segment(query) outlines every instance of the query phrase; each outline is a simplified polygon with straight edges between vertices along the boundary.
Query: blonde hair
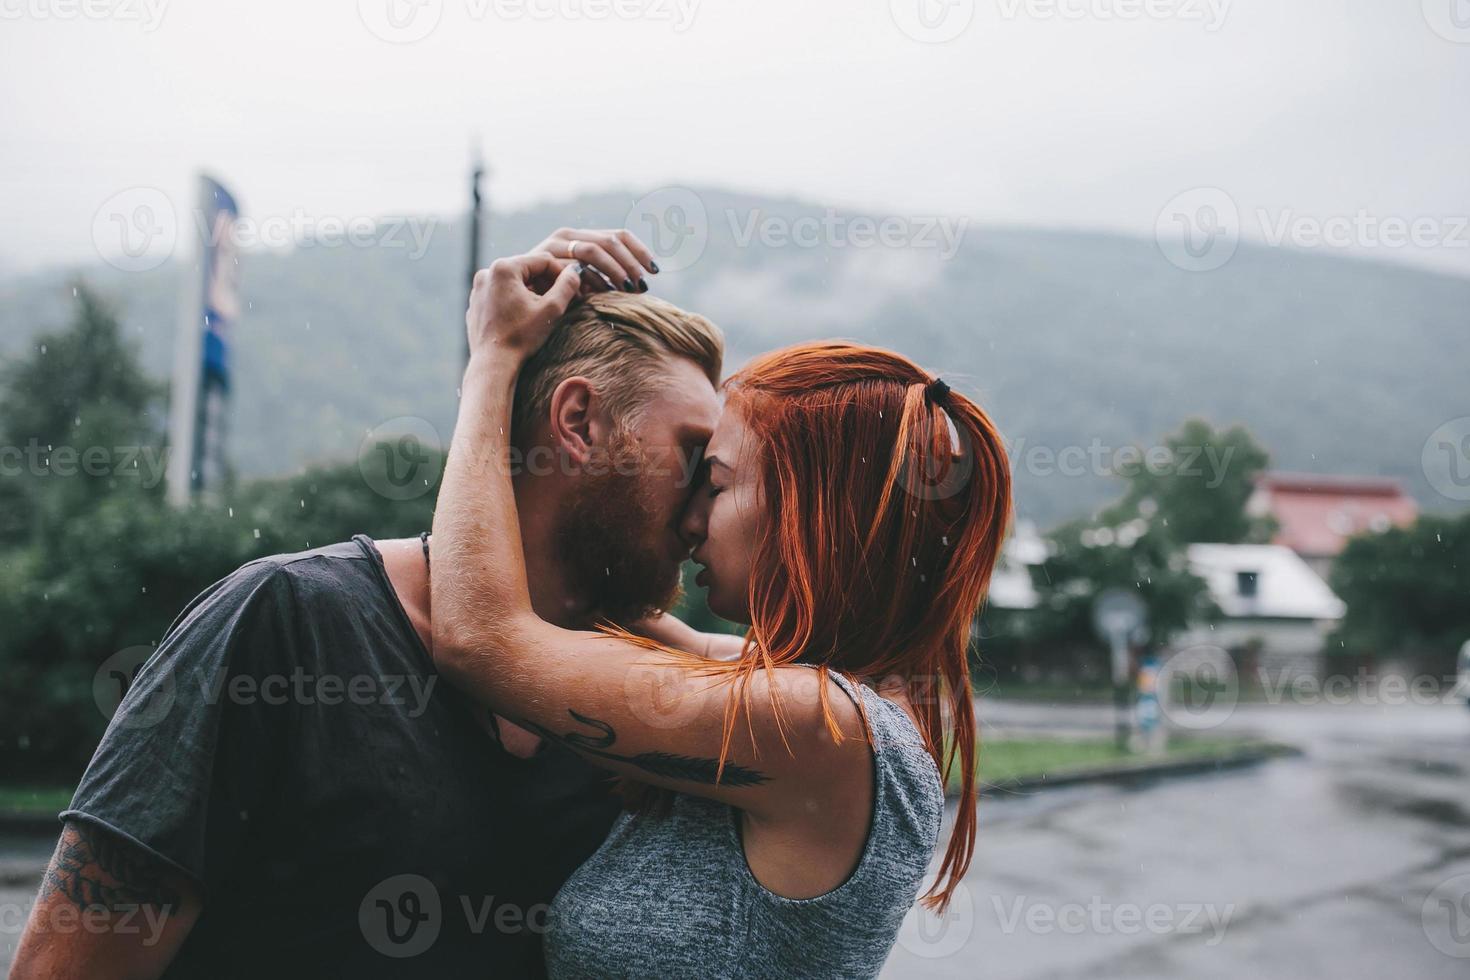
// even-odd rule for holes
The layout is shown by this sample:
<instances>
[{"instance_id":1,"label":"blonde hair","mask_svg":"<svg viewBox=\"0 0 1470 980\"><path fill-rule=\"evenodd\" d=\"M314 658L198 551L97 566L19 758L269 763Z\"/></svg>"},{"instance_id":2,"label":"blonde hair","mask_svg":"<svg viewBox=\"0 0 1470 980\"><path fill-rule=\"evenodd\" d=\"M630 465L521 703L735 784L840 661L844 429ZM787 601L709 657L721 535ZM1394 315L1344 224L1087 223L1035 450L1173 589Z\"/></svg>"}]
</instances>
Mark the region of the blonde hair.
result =
<instances>
[{"instance_id":1,"label":"blonde hair","mask_svg":"<svg viewBox=\"0 0 1470 980\"><path fill-rule=\"evenodd\" d=\"M573 376L586 377L600 397L606 400L616 425L623 427L632 426L665 376L662 369L668 357L684 357L699 366L714 387L719 386L725 344L721 330L707 319L650 296L610 293L593 294L572 305L543 347L526 363L518 383L512 417L512 441L523 450L529 427L548 412L552 394L562 381Z\"/></svg>"}]
</instances>

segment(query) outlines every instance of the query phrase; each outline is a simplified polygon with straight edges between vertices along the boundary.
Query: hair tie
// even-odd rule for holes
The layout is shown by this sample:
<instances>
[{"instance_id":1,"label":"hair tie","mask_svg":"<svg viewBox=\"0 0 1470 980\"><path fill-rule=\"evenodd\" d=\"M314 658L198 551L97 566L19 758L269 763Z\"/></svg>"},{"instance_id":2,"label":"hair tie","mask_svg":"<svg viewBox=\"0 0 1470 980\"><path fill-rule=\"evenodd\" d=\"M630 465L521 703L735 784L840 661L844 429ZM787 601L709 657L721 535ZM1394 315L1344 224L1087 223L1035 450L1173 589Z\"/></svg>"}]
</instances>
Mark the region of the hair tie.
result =
<instances>
[{"instance_id":1,"label":"hair tie","mask_svg":"<svg viewBox=\"0 0 1470 980\"><path fill-rule=\"evenodd\" d=\"M924 392L926 399L935 404L941 404L945 402L951 389L941 378L935 377L925 388Z\"/></svg>"}]
</instances>

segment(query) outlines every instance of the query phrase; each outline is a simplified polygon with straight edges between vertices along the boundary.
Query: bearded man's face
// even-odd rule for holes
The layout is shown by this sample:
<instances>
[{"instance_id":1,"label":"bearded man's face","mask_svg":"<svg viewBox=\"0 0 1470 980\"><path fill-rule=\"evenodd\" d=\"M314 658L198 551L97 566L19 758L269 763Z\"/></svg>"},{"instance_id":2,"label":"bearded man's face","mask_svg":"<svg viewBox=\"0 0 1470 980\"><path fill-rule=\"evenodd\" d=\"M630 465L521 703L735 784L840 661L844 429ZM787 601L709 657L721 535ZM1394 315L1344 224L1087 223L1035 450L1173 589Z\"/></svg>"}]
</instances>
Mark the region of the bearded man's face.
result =
<instances>
[{"instance_id":1,"label":"bearded man's face","mask_svg":"<svg viewBox=\"0 0 1470 980\"><path fill-rule=\"evenodd\" d=\"M621 624L672 607L679 595L681 567L690 549L680 535L683 510L698 479L703 450L720 415L719 401L711 384L691 361L675 360L667 380L626 429L618 430L595 464L580 472L559 520L554 539L559 563L566 573L573 593L591 605L595 615Z\"/></svg>"}]
</instances>

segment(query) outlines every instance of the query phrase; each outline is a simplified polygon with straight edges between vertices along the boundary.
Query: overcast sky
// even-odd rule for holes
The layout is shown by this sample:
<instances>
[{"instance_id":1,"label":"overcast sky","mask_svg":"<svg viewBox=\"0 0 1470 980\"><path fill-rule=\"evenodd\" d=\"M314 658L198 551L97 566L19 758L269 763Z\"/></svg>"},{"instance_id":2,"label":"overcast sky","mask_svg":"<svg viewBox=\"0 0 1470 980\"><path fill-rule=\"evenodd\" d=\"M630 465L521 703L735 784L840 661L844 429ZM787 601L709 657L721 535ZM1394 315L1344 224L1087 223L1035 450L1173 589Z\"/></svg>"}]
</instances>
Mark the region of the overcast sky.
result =
<instances>
[{"instance_id":1,"label":"overcast sky","mask_svg":"<svg viewBox=\"0 0 1470 980\"><path fill-rule=\"evenodd\" d=\"M0 215L0 263L10 269L95 258L94 219L114 194L143 185L184 200L191 173L205 167L225 179L254 216L448 213L461 208L468 141L478 131L494 171L489 190L497 206L517 206L588 190L698 184L801 195L815 202L902 216L957 214L1007 224L1114 229L1150 236L1178 194L1198 188L1235 208L1244 238L1279 236L1313 247L1311 223L1352 220L1347 249L1470 274L1470 0L360 0L0 0ZM1416 224L1419 243L1396 246L1394 220Z\"/></svg>"}]
</instances>

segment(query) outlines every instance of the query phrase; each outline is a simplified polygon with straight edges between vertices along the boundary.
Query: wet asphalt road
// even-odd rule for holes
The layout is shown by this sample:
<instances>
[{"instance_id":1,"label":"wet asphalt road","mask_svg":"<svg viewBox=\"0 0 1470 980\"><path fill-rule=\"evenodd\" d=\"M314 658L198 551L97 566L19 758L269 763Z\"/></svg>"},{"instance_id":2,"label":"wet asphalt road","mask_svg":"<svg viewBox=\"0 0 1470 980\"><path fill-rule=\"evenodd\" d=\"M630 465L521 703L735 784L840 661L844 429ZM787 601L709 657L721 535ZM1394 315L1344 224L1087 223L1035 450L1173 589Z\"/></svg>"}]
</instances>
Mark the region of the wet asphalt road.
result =
<instances>
[{"instance_id":1,"label":"wet asphalt road","mask_svg":"<svg viewBox=\"0 0 1470 980\"><path fill-rule=\"evenodd\" d=\"M1305 754L1240 771L1172 779L1140 787L1085 786L982 801L977 854L958 900L945 920L913 913L882 975L889 980L923 977L1048 978L1291 978L1470 977L1470 711L1457 704L1392 706L1239 706L1218 730L1231 734L1251 732L1291 742ZM1107 708L1059 708L1010 703L982 705L981 715L994 732L1105 731L1111 716Z\"/></svg>"},{"instance_id":2,"label":"wet asphalt road","mask_svg":"<svg viewBox=\"0 0 1470 980\"><path fill-rule=\"evenodd\" d=\"M1139 786L1084 786L982 801L976 860L947 919L912 914L882 975L889 980L924 977L1041 978L1352 978L1413 977L1419 980L1470 977L1470 710L1454 704L1373 709L1365 706L1240 706L1218 731L1258 733L1293 743L1305 754L1241 771L1172 779ZM52 841L0 837L0 971L7 966L34 888L24 869L42 865ZM1107 731L1109 709L985 702L980 713L988 733Z\"/></svg>"}]
</instances>

